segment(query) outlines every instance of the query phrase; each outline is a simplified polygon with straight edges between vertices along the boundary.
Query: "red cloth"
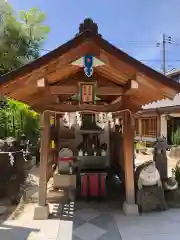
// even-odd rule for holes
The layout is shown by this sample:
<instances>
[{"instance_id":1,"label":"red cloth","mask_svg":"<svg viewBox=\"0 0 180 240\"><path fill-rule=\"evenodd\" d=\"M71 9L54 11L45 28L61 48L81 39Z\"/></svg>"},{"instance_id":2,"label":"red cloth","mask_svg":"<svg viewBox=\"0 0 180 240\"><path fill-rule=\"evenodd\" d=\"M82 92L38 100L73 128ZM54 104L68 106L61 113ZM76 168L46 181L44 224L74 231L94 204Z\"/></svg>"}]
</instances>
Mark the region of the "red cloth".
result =
<instances>
[{"instance_id":1,"label":"red cloth","mask_svg":"<svg viewBox=\"0 0 180 240\"><path fill-rule=\"evenodd\" d=\"M58 161L72 161L72 157L60 157L59 156Z\"/></svg>"},{"instance_id":2,"label":"red cloth","mask_svg":"<svg viewBox=\"0 0 180 240\"><path fill-rule=\"evenodd\" d=\"M90 174L86 173L81 176L81 193L82 197L101 197L105 196L106 192L105 181L105 175L101 173Z\"/></svg>"}]
</instances>

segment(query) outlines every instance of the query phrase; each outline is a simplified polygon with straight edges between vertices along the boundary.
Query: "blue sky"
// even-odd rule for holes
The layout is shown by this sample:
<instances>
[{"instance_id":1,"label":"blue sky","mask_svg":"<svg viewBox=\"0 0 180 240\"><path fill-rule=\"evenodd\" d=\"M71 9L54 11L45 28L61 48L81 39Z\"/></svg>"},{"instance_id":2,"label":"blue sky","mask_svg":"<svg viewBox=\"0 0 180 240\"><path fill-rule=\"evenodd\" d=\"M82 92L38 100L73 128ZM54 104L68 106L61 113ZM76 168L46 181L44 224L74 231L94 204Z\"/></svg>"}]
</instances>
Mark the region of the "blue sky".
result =
<instances>
[{"instance_id":1,"label":"blue sky","mask_svg":"<svg viewBox=\"0 0 180 240\"><path fill-rule=\"evenodd\" d=\"M13 6L15 10L26 10L32 7L37 7L47 14L47 19L46 24L50 26L51 30L48 39L45 44L44 49L51 50L69 40L77 33L79 25L86 17L90 17L98 24L100 32L104 38L113 44L139 60L145 60L144 63L160 71L162 64L162 47L156 47L156 43L162 41L162 36L163 32L168 36L170 36L174 42L173 44L167 44L167 48L166 52L167 58L167 69L180 68L180 0L124 0L126 1L118 0L90 0L92 1L79 0L9 0L9 3Z\"/></svg>"}]
</instances>

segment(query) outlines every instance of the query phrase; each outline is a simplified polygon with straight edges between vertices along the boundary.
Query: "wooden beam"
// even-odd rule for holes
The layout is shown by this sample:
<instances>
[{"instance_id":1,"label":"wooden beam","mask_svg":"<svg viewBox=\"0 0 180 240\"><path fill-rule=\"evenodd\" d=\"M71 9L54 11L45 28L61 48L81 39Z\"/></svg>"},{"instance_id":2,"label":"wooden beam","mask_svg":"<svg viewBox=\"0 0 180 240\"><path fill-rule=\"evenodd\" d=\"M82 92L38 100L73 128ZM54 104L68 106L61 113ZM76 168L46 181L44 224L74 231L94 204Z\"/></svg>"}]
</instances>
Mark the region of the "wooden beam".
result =
<instances>
[{"instance_id":1,"label":"wooden beam","mask_svg":"<svg viewBox=\"0 0 180 240\"><path fill-rule=\"evenodd\" d=\"M40 157L40 164L39 183L39 187L38 202L39 206L44 206L46 205L47 189L47 180L46 182L47 176L47 168L49 152L50 133L50 113L47 111L42 114L41 123L41 138Z\"/></svg>"},{"instance_id":2,"label":"wooden beam","mask_svg":"<svg viewBox=\"0 0 180 240\"><path fill-rule=\"evenodd\" d=\"M122 96L117 97L115 100L114 100L110 103L113 104L120 102L122 100Z\"/></svg>"},{"instance_id":3,"label":"wooden beam","mask_svg":"<svg viewBox=\"0 0 180 240\"><path fill-rule=\"evenodd\" d=\"M123 133L124 138L123 136L124 141L123 142L124 162L125 183L126 189L125 187L126 193L126 204L131 205L135 205L135 196L134 177L134 158L133 153L134 133L134 127L132 119L129 112L125 112L123 118L123 123L124 123L123 127L124 132Z\"/></svg>"},{"instance_id":4,"label":"wooden beam","mask_svg":"<svg viewBox=\"0 0 180 240\"><path fill-rule=\"evenodd\" d=\"M117 104L96 105L84 104L80 105L62 104L49 104L42 106L44 105L34 105L31 107L37 108L41 111L49 110L51 111L64 112L74 112L78 111L91 112L91 111L98 112L112 112L119 111L123 109L130 109L133 107L134 109L134 106L130 106L128 103L123 105L123 107L121 103L117 103Z\"/></svg>"},{"instance_id":5,"label":"wooden beam","mask_svg":"<svg viewBox=\"0 0 180 240\"><path fill-rule=\"evenodd\" d=\"M132 76L131 75L129 76L124 76L123 74L119 74L119 72L118 72L111 67L110 67L106 65L102 66L96 68L97 73L103 76L109 80L107 81L115 82L113 83L120 84L124 84L127 80L128 79Z\"/></svg>"},{"instance_id":6,"label":"wooden beam","mask_svg":"<svg viewBox=\"0 0 180 240\"><path fill-rule=\"evenodd\" d=\"M137 82L142 84L143 85L148 89L151 91L153 91L153 93L158 95L162 95L166 98L173 99L176 93L173 89L170 89L159 84L153 80L144 75L144 74L139 73L137 74L136 75L136 80Z\"/></svg>"},{"instance_id":7,"label":"wooden beam","mask_svg":"<svg viewBox=\"0 0 180 240\"><path fill-rule=\"evenodd\" d=\"M3 83L3 92L7 95L12 92L19 88L26 88L29 84L34 82L36 85L36 81L40 78L46 77L49 72L53 72L57 70L57 68L59 72L61 72L65 69L64 73L66 73L66 76L71 74L67 74L67 66L68 66L72 69L80 69L78 68L80 67L71 65L70 63L75 60L82 57L87 54L91 51L91 48L88 41L86 41L81 43L75 47L73 47L70 51L66 52L59 56L56 56L53 61L50 61L44 64L45 65L38 66L30 71L26 73L13 78L13 80L9 82ZM54 62L52 63L53 67L53 70L49 69L51 62ZM37 60L33 62L37 62L39 60ZM49 67L46 69L47 65ZM61 77L60 75L59 78Z\"/></svg>"},{"instance_id":8,"label":"wooden beam","mask_svg":"<svg viewBox=\"0 0 180 240\"><path fill-rule=\"evenodd\" d=\"M129 81L125 84L124 88L124 91L125 95L129 95L132 94L132 93L137 91L139 87L139 86L138 82L132 79L128 80Z\"/></svg>"},{"instance_id":9,"label":"wooden beam","mask_svg":"<svg viewBox=\"0 0 180 240\"><path fill-rule=\"evenodd\" d=\"M50 86L49 89L50 93L54 95L70 95L77 94L78 92L78 86L72 85L68 86L62 85L58 86Z\"/></svg>"},{"instance_id":10,"label":"wooden beam","mask_svg":"<svg viewBox=\"0 0 180 240\"><path fill-rule=\"evenodd\" d=\"M50 86L49 89L50 93L54 95L61 95L61 94L65 95L69 95L78 94L79 88L78 90L78 86L72 85L68 86L64 85L59 85L61 86ZM123 92L123 88L121 87L115 87L107 86L109 87L101 86L103 87L98 87L96 90L96 94L100 96L103 95L121 95Z\"/></svg>"},{"instance_id":11,"label":"wooden beam","mask_svg":"<svg viewBox=\"0 0 180 240\"><path fill-rule=\"evenodd\" d=\"M123 93L123 88L121 87L113 87L109 86L107 87L101 87L97 88L97 93L95 94L100 95L109 95L113 96L120 95Z\"/></svg>"},{"instance_id":12,"label":"wooden beam","mask_svg":"<svg viewBox=\"0 0 180 240\"><path fill-rule=\"evenodd\" d=\"M62 104L52 103L44 103L40 102L36 104L32 104L32 108L33 107L40 110L39 111L47 110L59 112L74 112L78 111L87 112L93 112L91 111L98 112L113 112L120 111L126 109L128 109L135 113L141 109L141 105L137 105L130 97L131 96L123 96L122 99L122 101L120 101L114 104L98 105L83 104L81 105Z\"/></svg>"},{"instance_id":13,"label":"wooden beam","mask_svg":"<svg viewBox=\"0 0 180 240\"><path fill-rule=\"evenodd\" d=\"M95 46L94 47L94 55L107 65L111 67L113 69L118 72L121 77L122 73L123 72L126 76L126 74L130 76L131 77L135 76L138 72L138 76L139 74L142 76L141 83L148 89L152 89L152 88L156 89L157 96L163 96L166 98L168 98L173 99L177 93L178 91L173 89L162 83L163 84L161 84L153 78L151 77L146 77L148 76L144 74L139 72L137 68L134 64L126 64L128 63L119 59L113 55L109 53L104 49L102 49L102 45L100 48L100 41L102 40L96 39L94 45L97 45ZM150 68L149 70L148 69L149 73L151 72ZM105 68L107 66L100 66ZM161 78L161 75L159 75L159 78ZM157 98L156 100L161 100ZM99 46L99 50L98 48L97 46ZM143 68L143 64L141 67Z\"/></svg>"},{"instance_id":14,"label":"wooden beam","mask_svg":"<svg viewBox=\"0 0 180 240\"><path fill-rule=\"evenodd\" d=\"M108 105L90 105L86 104L80 105L62 104L50 104L46 106L40 106L43 108L47 110L55 111L60 112L74 112L78 111L89 112L95 111L93 112L110 112L112 106Z\"/></svg>"}]
</instances>

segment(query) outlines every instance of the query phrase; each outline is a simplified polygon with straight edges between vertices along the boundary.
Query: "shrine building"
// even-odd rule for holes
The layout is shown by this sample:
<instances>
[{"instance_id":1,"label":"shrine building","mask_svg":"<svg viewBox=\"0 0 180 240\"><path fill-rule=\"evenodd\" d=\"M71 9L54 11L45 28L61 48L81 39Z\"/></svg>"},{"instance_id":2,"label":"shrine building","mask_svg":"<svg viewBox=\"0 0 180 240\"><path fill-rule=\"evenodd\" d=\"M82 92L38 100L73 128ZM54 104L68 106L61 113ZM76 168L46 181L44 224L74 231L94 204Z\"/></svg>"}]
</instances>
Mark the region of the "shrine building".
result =
<instances>
[{"instance_id":1,"label":"shrine building","mask_svg":"<svg viewBox=\"0 0 180 240\"><path fill-rule=\"evenodd\" d=\"M134 134L136 113L145 105L165 98L172 99L180 92L180 84L145 65L111 44L98 31L98 26L90 19L85 19L79 27L79 31L66 43L36 60L16 70L0 77L0 86L4 95L27 104L41 115L41 134L39 188L38 204L34 213L34 219L47 219L49 215L47 196L47 182L52 175L54 179L54 186L55 190L64 186L69 192L72 188L75 196L85 199L92 197L105 197L111 191L107 189L106 178L110 172L116 172L121 179L125 190L122 197L122 207L126 215L138 215L138 209L135 198L134 167ZM53 164L57 165L56 174L52 169Z\"/></svg>"}]
</instances>

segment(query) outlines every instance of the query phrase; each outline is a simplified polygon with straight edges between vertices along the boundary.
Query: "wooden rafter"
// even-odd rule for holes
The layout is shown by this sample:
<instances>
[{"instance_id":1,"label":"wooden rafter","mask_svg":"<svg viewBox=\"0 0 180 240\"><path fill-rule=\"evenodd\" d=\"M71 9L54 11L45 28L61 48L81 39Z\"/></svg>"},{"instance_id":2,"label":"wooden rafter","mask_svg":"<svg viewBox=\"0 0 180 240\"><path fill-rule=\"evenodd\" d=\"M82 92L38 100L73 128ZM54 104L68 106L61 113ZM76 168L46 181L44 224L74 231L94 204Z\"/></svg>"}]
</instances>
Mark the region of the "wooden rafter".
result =
<instances>
[{"instance_id":1,"label":"wooden rafter","mask_svg":"<svg viewBox=\"0 0 180 240\"><path fill-rule=\"evenodd\" d=\"M51 94L56 95L61 95L61 94L65 95L69 95L78 94L79 92L78 86L74 85L66 86L68 85L62 85L58 86L50 86L49 89L51 93ZM112 87L108 86L110 87L98 87L96 90L96 95L114 95L121 95L123 92L123 88L121 87Z\"/></svg>"}]
</instances>

